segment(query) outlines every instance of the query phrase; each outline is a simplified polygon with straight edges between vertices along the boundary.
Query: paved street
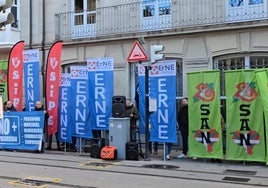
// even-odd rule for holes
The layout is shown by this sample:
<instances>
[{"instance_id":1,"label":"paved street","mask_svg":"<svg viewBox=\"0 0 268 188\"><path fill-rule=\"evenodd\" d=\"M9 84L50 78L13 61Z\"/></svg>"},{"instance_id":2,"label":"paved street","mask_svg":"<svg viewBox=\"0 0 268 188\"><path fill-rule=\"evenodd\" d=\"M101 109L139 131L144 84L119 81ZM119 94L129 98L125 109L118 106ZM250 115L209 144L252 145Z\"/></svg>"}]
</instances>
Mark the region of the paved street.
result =
<instances>
[{"instance_id":1,"label":"paved street","mask_svg":"<svg viewBox=\"0 0 268 188\"><path fill-rule=\"evenodd\" d=\"M109 161L98 159L90 158L89 153L82 153L82 154L71 152L51 151L47 151L43 154L29 152L13 151L0 151L0 188L21 187L39 187L56 188L60 187L91 188L109 188L114 187L118 188L163 187L167 188L180 187L204 187L208 188L213 187L225 188L235 187L233 188L248 187L268 187L268 168L264 164L252 163L229 162L215 163L208 160L200 159L195 160L191 159L181 159L173 158L168 161L162 161L162 153L160 149L158 156L151 155L149 162L142 159L138 161L122 160ZM181 151L173 150L173 156L176 156Z\"/></svg>"}]
</instances>

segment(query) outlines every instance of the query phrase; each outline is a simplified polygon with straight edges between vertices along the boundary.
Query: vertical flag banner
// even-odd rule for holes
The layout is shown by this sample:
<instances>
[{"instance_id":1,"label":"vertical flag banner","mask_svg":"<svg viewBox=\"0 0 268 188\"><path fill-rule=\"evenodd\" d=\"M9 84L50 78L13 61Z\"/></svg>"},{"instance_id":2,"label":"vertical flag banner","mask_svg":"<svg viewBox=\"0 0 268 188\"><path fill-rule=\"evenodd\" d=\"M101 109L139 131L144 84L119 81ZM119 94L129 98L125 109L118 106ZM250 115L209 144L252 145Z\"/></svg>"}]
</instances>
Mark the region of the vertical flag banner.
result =
<instances>
[{"instance_id":1,"label":"vertical flag banner","mask_svg":"<svg viewBox=\"0 0 268 188\"><path fill-rule=\"evenodd\" d=\"M171 60L169 61L160 61L152 65L149 74L150 79L149 82L149 96L150 100L156 100L156 112L153 112L150 116L150 122L151 126L150 133L150 141L155 142L173 143L177 143L176 124L176 65L176 61Z\"/></svg>"},{"instance_id":2,"label":"vertical flag banner","mask_svg":"<svg viewBox=\"0 0 268 188\"><path fill-rule=\"evenodd\" d=\"M262 100L260 100L259 93L259 87L257 83L256 76L253 70L240 70L236 71L225 71L226 101L226 139L226 159L234 160L253 161L265 161L265 145L264 128Z\"/></svg>"},{"instance_id":3,"label":"vertical flag banner","mask_svg":"<svg viewBox=\"0 0 268 188\"><path fill-rule=\"evenodd\" d=\"M26 50L23 52L24 68L24 78L25 98L25 110L28 111L33 111L35 107L35 102L40 100L40 89L39 70L39 50L35 49L37 50Z\"/></svg>"},{"instance_id":4,"label":"vertical flag banner","mask_svg":"<svg viewBox=\"0 0 268 188\"><path fill-rule=\"evenodd\" d=\"M139 64L138 65L138 82L139 102L139 116L140 114L139 123L139 128L141 133L145 133L145 117L146 113L145 108L145 67L143 65Z\"/></svg>"},{"instance_id":5,"label":"vertical flag banner","mask_svg":"<svg viewBox=\"0 0 268 188\"><path fill-rule=\"evenodd\" d=\"M108 58L91 58L87 59L87 65L89 84L89 90L88 94L90 107L91 126L92 130L109 130L109 119L112 113L112 99L114 91L113 90L113 64L113 58L106 57Z\"/></svg>"},{"instance_id":6,"label":"vertical flag banner","mask_svg":"<svg viewBox=\"0 0 268 188\"><path fill-rule=\"evenodd\" d=\"M69 102L71 102L71 110L73 118L71 120L72 130L72 136L78 137L81 138L92 138L92 131L90 121L90 114L89 93L88 74L87 67L85 66L72 66L70 67L71 75L71 84L72 88L71 95Z\"/></svg>"},{"instance_id":7,"label":"vertical flag banner","mask_svg":"<svg viewBox=\"0 0 268 188\"><path fill-rule=\"evenodd\" d=\"M60 86L59 103L59 125L58 136L60 141L70 143L72 142L72 138L71 121L72 116L71 105L73 103L69 102L72 100L71 95L71 74L69 73L61 73L60 76L60 83L59 88Z\"/></svg>"},{"instance_id":8,"label":"vertical flag banner","mask_svg":"<svg viewBox=\"0 0 268 188\"><path fill-rule=\"evenodd\" d=\"M8 99L7 79L8 71L8 61L2 61L4 60L0 61L0 95L2 96L3 102L7 101Z\"/></svg>"},{"instance_id":9,"label":"vertical flag banner","mask_svg":"<svg viewBox=\"0 0 268 188\"><path fill-rule=\"evenodd\" d=\"M58 124L58 110L59 90L60 71L61 67L61 55L63 42L61 41L57 41L59 42L56 42L52 45L48 54L47 62L46 67L46 106L49 117L47 125L47 130L48 136L57 132Z\"/></svg>"},{"instance_id":10,"label":"vertical flag banner","mask_svg":"<svg viewBox=\"0 0 268 188\"><path fill-rule=\"evenodd\" d=\"M268 87L268 69L257 69L259 70L255 70L256 77L259 88L259 95L263 109L262 110L263 112L265 125L264 130L265 130L264 132L266 133L268 129ZM267 134L265 134L266 138L266 142L265 140L266 146L266 165L268 165L268 160L267 149L268 147Z\"/></svg>"},{"instance_id":11,"label":"vertical flag banner","mask_svg":"<svg viewBox=\"0 0 268 188\"><path fill-rule=\"evenodd\" d=\"M23 55L24 45L24 41L20 41L15 44L11 50L9 55L8 66L8 96L9 100L13 103L14 107L19 111L21 111L23 107L22 101L23 89Z\"/></svg>"},{"instance_id":12,"label":"vertical flag banner","mask_svg":"<svg viewBox=\"0 0 268 188\"><path fill-rule=\"evenodd\" d=\"M220 110L220 75L219 71L206 71L202 72L195 72L187 74L188 86L188 98L189 132L188 138L189 142L189 156L207 158L223 158L222 141L221 115Z\"/></svg>"}]
</instances>

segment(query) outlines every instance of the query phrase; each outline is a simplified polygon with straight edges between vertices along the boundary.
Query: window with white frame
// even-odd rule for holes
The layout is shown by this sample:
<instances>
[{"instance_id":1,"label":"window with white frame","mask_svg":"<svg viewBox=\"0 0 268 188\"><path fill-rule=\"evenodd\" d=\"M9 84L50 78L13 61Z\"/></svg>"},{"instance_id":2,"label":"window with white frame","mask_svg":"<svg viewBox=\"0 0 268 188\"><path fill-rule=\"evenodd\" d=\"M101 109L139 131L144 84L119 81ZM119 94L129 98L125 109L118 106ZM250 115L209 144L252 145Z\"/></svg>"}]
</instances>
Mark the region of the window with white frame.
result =
<instances>
[{"instance_id":1,"label":"window with white frame","mask_svg":"<svg viewBox=\"0 0 268 188\"><path fill-rule=\"evenodd\" d=\"M265 0L226 0L226 16L228 21L232 21L249 20L263 19L266 17L267 11L267 1Z\"/></svg>"},{"instance_id":2,"label":"window with white frame","mask_svg":"<svg viewBox=\"0 0 268 188\"><path fill-rule=\"evenodd\" d=\"M75 20L74 24L77 25L81 25L92 24L96 23L96 0L75 0L74 4L75 12Z\"/></svg>"},{"instance_id":3,"label":"window with white frame","mask_svg":"<svg viewBox=\"0 0 268 188\"><path fill-rule=\"evenodd\" d=\"M171 26L171 9L172 11L171 4L171 0L142 0L142 7L141 24L141 28L145 30L152 30L162 28L166 28Z\"/></svg>"},{"instance_id":4,"label":"window with white frame","mask_svg":"<svg viewBox=\"0 0 268 188\"><path fill-rule=\"evenodd\" d=\"M253 54L235 55L228 56L230 55L228 55L214 58L214 69L219 69L221 72L221 95L224 99L225 95L224 80L224 71L227 70L247 69L253 69L268 68L268 55L266 54L257 53Z\"/></svg>"},{"instance_id":5,"label":"window with white frame","mask_svg":"<svg viewBox=\"0 0 268 188\"><path fill-rule=\"evenodd\" d=\"M74 12L72 18L72 37L75 38L82 38L88 36L94 36L96 33L95 29L96 19L96 0L74 0L73 2L72 0L73 12Z\"/></svg>"},{"instance_id":6,"label":"window with white frame","mask_svg":"<svg viewBox=\"0 0 268 188\"><path fill-rule=\"evenodd\" d=\"M256 54L233 55L230 56L228 55L214 58L214 69L219 69L220 71L220 87L221 103L222 109L221 107L221 112L225 120L226 115L226 111L225 106L226 108L225 82L224 71L227 70L247 69L251 69L268 68L268 55L266 54L260 54L256 53Z\"/></svg>"}]
</instances>

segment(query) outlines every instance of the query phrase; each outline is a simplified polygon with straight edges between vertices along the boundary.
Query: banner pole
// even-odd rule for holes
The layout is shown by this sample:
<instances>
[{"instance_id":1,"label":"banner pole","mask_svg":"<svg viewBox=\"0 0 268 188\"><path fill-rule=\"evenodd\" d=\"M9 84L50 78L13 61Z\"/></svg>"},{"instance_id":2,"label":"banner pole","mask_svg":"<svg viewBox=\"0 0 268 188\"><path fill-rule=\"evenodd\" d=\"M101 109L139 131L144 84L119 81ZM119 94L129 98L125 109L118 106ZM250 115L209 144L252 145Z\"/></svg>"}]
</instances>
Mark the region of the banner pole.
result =
<instances>
[{"instance_id":1,"label":"banner pole","mask_svg":"<svg viewBox=\"0 0 268 188\"><path fill-rule=\"evenodd\" d=\"M149 148L149 75L150 65L146 65L145 68L145 154L144 159L145 161L149 161L150 159L148 152Z\"/></svg>"}]
</instances>

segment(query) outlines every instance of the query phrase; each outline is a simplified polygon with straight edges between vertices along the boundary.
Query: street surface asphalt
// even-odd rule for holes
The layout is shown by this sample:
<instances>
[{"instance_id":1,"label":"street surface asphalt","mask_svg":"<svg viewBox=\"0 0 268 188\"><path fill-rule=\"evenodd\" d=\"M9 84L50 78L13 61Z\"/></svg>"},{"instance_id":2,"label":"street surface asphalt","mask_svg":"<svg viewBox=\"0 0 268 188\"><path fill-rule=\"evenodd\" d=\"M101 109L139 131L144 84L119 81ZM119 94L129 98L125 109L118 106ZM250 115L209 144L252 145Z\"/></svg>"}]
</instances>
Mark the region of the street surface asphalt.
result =
<instances>
[{"instance_id":1,"label":"street surface asphalt","mask_svg":"<svg viewBox=\"0 0 268 188\"><path fill-rule=\"evenodd\" d=\"M212 162L207 159L195 159L190 158L184 159L177 159L176 156L182 151L173 149L171 160L163 160L163 153L160 149L158 155L151 155L146 161L142 158L136 161L128 160L104 160L90 157L89 153L66 152L53 150L42 153L38 153L23 151L0 151L0 188L18 188L22 187L47 188L115 188L153 188L157 187L162 188L194 188L198 187L205 188L239 188L268 187L268 168L264 163L232 161Z\"/></svg>"}]
</instances>

